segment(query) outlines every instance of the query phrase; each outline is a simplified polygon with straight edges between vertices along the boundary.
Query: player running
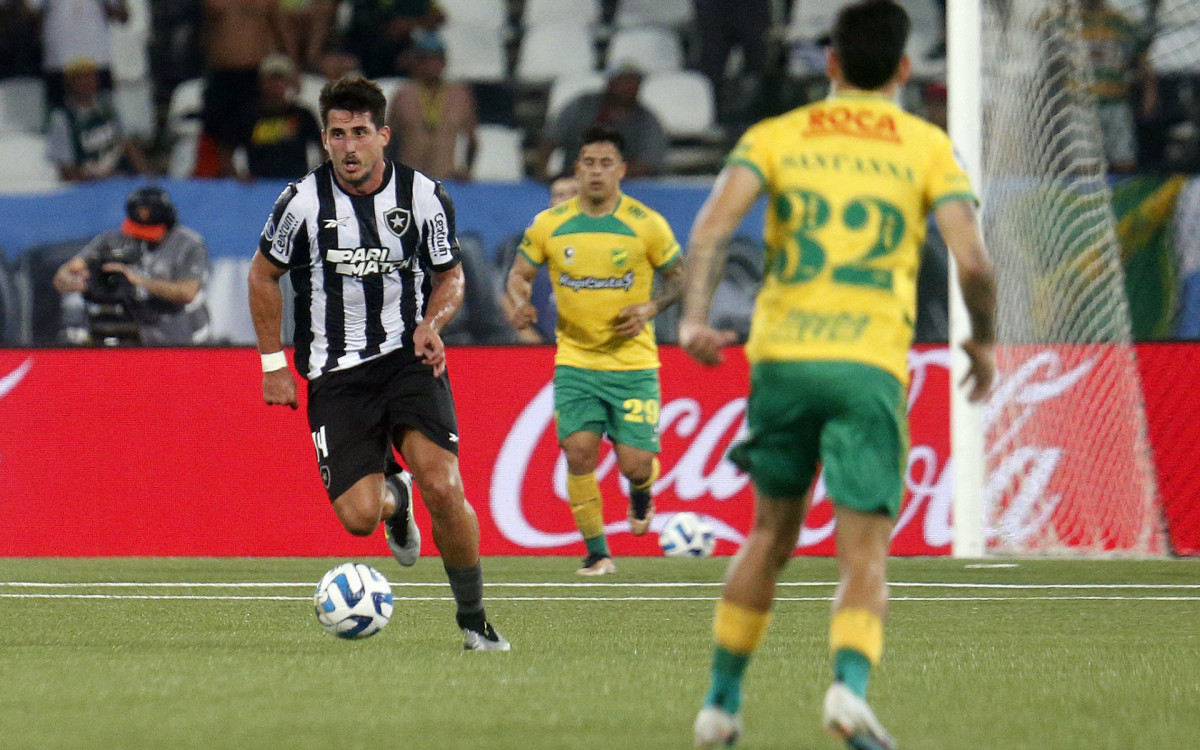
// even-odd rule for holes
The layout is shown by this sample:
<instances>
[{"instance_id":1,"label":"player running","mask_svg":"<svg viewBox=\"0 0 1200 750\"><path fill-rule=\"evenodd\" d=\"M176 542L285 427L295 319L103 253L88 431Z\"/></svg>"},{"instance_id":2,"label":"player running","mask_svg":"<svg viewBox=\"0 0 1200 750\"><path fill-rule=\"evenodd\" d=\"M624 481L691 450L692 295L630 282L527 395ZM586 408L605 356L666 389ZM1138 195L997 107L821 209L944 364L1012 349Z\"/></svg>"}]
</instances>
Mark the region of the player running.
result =
<instances>
[{"instance_id":1,"label":"player running","mask_svg":"<svg viewBox=\"0 0 1200 750\"><path fill-rule=\"evenodd\" d=\"M530 302L531 284L540 266L547 265L558 308L554 386L557 437L566 457L568 503L588 551L578 575L605 575L616 571L605 535L602 498L595 474L602 436L607 435L614 446L620 471L630 482L628 521L633 535L645 535L655 514L651 490L660 473L658 421L660 404L659 363L652 319L679 298L682 279L680 248L667 222L655 211L621 192L620 183L626 172L624 137L608 126L594 126L585 131L576 167L581 195L538 214L527 229L508 279L510 322L520 331L536 321L536 310ZM663 280L657 293L651 294L656 270Z\"/></svg>"},{"instance_id":2,"label":"player running","mask_svg":"<svg viewBox=\"0 0 1200 750\"><path fill-rule=\"evenodd\" d=\"M891 0L866 0L844 8L837 17L827 62L833 94L826 100L752 126L732 152L692 230L680 339L685 349L700 362L714 366L733 335L706 327L706 319L729 237L762 192L768 195L765 275L745 353L752 366L748 409L749 437L731 451L732 459L752 476L756 494L756 516L752 532L730 566L714 621L715 644L709 689L694 725L696 747L710 748L734 743L742 731L741 680L749 659L766 633L777 577L795 549L818 464L823 465L836 520L839 576L830 628L834 681L824 699L823 726L856 750L887 750L896 746L866 701L868 675L881 658L888 603L886 564L892 528L900 506L908 450L906 357L913 335L917 272L928 212L932 211L955 260L974 335L961 344L969 359L970 399L982 400L993 381L995 277L975 219L975 198L945 132L899 109L894 100L910 69L904 51L910 24L905 10Z\"/></svg>"}]
</instances>

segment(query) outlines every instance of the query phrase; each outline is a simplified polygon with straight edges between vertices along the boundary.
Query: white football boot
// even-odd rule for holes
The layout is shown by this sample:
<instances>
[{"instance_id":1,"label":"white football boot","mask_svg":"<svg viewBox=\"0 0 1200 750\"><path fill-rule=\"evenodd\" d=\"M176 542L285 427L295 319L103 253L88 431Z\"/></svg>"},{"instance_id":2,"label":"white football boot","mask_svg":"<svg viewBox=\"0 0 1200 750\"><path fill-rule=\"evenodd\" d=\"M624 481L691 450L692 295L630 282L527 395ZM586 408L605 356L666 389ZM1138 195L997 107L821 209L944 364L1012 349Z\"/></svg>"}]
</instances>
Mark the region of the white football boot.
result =
<instances>
[{"instance_id":1,"label":"white football boot","mask_svg":"<svg viewBox=\"0 0 1200 750\"><path fill-rule=\"evenodd\" d=\"M386 478L386 484L396 499L396 512L384 522L386 540L389 550L400 565L407 567L413 566L419 557L421 544L420 532L415 521L412 510L412 474L403 470Z\"/></svg>"},{"instance_id":2,"label":"white football boot","mask_svg":"<svg viewBox=\"0 0 1200 750\"><path fill-rule=\"evenodd\" d=\"M694 723L694 747L709 750L717 748L731 746L736 743L744 731L743 721L740 713L731 714L716 706L705 706L698 714Z\"/></svg>"},{"instance_id":3,"label":"white football boot","mask_svg":"<svg viewBox=\"0 0 1200 750\"><path fill-rule=\"evenodd\" d=\"M835 682L828 690L824 698L823 717L823 726L826 732L837 738L844 740L847 746L855 750L895 750L899 745L880 723L867 703L841 682Z\"/></svg>"}]
</instances>

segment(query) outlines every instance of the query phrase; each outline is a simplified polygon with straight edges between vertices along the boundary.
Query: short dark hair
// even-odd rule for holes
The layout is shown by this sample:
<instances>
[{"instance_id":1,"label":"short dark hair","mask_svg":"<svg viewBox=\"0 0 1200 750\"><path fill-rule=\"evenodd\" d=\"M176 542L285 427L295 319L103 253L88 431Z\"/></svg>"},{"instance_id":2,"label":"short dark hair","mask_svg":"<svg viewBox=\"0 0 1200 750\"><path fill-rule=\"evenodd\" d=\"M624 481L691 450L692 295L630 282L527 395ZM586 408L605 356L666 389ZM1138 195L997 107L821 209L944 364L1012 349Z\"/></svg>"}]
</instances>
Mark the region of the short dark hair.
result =
<instances>
[{"instance_id":1,"label":"short dark hair","mask_svg":"<svg viewBox=\"0 0 1200 750\"><path fill-rule=\"evenodd\" d=\"M892 0L863 0L843 8L838 14L831 36L833 48L837 54L846 81L857 88L871 90L883 87L895 76L906 45L911 26L910 18L904 8Z\"/></svg>"},{"instance_id":2,"label":"short dark hair","mask_svg":"<svg viewBox=\"0 0 1200 750\"><path fill-rule=\"evenodd\" d=\"M384 127L387 100L379 86L373 81L356 76L342 78L326 83L322 89L319 100L320 114L323 128L328 126L328 113L334 109L357 113L368 113L376 129Z\"/></svg>"},{"instance_id":3,"label":"short dark hair","mask_svg":"<svg viewBox=\"0 0 1200 750\"><path fill-rule=\"evenodd\" d=\"M602 124L593 124L583 132L580 145L581 149L585 146L595 143L607 142L612 144L624 160L626 149L626 141L623 135L613 127Z\"/></svg>"}]
</instances>

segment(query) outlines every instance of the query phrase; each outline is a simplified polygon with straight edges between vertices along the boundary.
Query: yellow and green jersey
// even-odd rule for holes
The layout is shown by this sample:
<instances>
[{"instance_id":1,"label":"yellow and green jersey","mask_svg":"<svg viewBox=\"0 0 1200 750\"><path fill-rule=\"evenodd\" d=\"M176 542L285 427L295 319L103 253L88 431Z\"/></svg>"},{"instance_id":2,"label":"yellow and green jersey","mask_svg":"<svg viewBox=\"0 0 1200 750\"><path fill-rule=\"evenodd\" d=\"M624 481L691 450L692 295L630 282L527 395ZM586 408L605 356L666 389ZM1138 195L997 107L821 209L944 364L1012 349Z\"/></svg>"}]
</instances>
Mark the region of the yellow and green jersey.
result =
<instances>
[{"instance_id":1,"label":"yellow and green jersey","mask_svg":"<svg viewBox=\"0 0 1200 750\"><path fill-rule=\"evenodd\" d=\"M681 258L680 247L664 217L631 197L621 194L614 212L598 218L583 213L578 197L539 213L527 229L519 249L532 264L547 267L558 309L556 365L608 371L649 369L660 367L652 323L631 340L615 335L614 320L625 306L650 301L655 269L669 267Z\"/></svg>"},{"instance_id":2,"label":"yellow and green jersey","mask_svg":"<svg viewBox=\"0 0 1200 750\"><path fill-rule=\"evenodd\" d=\"M881 95L841 94L762 122L747 131L726 161L747 166L759 176L769 197L764 237L766 279L759 293L746 352L750 362L809 360L853 361L879 366L907 384L907 360L916 314L916 280L928 213L941 202L957 199L975 200L967 177L944 131L912 115Z\"/></svg>"}]
</instances>

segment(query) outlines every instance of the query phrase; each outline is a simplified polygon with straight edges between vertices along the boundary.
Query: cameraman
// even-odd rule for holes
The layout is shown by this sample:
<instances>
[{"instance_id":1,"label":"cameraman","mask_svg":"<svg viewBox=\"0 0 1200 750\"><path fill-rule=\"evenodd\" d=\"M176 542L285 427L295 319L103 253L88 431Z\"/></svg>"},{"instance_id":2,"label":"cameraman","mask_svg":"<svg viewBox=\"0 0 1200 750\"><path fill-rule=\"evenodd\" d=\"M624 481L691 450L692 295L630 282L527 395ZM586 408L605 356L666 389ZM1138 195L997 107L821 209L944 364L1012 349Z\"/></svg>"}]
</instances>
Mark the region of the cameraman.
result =
<instances>
[{"instance_id":1,"label":"cameraman","mask_svg":"<svg viewBox=\"0 0 1200 750\"><path fill-rule=\"evenodd\" d=\"M61 266L54 276L54 288L62 294L81 292L85 300L91 343L110 345L188 345L208 342L209 316L203 291L209 275L208 251L202 237L194 230L177 224L177 211L164 189L147 186L133 191L126 199L126 217L119 230L105 231L90 242L79 254Z\"/></svg>"}]
</instances>

